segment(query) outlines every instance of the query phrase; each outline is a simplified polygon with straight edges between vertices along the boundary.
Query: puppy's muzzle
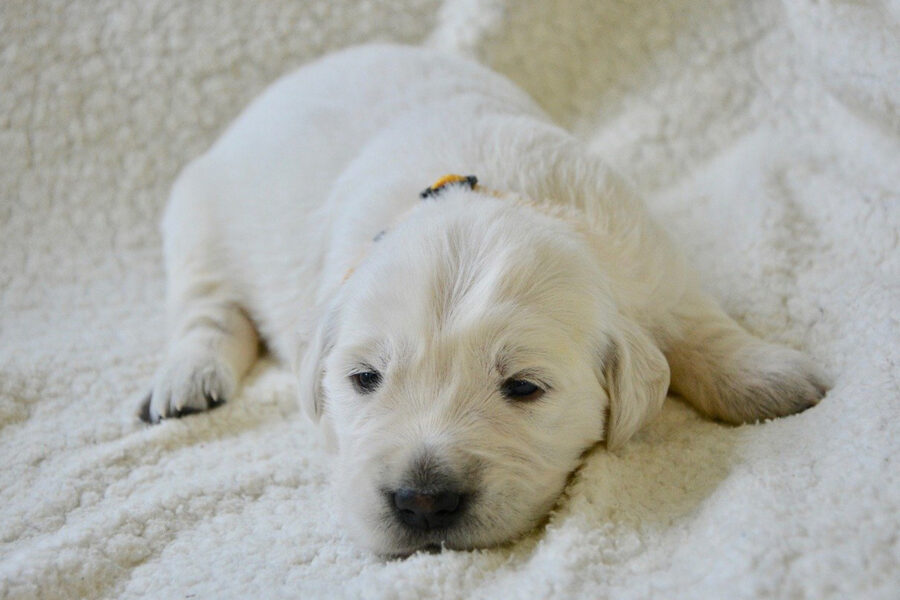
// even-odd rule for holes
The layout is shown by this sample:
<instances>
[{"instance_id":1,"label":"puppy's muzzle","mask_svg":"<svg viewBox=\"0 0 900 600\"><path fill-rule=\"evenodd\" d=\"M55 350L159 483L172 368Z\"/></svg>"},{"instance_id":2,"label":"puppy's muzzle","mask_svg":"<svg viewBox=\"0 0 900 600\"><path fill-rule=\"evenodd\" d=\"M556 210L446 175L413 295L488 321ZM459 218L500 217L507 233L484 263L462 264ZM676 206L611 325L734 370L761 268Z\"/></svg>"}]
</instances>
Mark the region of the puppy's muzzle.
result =
<instances>
[{"instance_id":1,"label":"puppy's muzzle","mask_svg":"<svg viewBox=\"0 0 900 600\"><path fill-rule=\"evenodd\" d=\"M454 524L462 513L465 496L456 492L447 490L428 492L406 488L393 492L391 499L397 518L409 527L423 531L448 528Z\"/></svg>"},{"instance_id":2,"label":"puppy's muzzle","mask_svg":"<svg viewBox=\"0 0 900 600\"><path fill-rule=\"evenodd\" d=\"M428 532L444 530L457 526L471 504L473 496L472 490L477 489L477 468L473 465L461 469L452 467L449 460L431 449L423 449L410 463L402 479L383 491L392 518L409 529L420 532Z\"/></svg>"}]
</instances>

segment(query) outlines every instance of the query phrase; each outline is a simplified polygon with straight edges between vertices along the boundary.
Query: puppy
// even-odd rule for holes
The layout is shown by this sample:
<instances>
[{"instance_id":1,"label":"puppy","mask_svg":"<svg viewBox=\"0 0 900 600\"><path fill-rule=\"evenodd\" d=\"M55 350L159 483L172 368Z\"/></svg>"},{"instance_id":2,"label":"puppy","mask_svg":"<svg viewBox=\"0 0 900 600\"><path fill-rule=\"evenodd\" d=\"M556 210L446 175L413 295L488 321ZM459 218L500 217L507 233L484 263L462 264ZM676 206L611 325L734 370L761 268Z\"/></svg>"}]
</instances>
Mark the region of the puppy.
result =
<instances>
[{"instance_id":1,"label":"puppy","mask_svg":"<svg viewBox=\"0 0 900 600\"><path fill-rule=\"evenodd\" d=\"M554 504L583 452L600 440L612 449L621 446L658 412L670 388L707 416L735 424L796 413L815 404L827 390L823 377L804 354L754 338L730 318L698 286L695 276L634 195L572 136L551 123L532 101L505 79L463 59L411 47L367 46L332 54L277 82L249 107L209 151L186 168L174 186L163 223L170 343L142 413L151 422L208 409L234 396L242 378L257 357L259 339L296 372L305 413L322 426L336 455L334 473L339 514L360 542L380 553L403 554L424 547L472 548L501 543L534 528ZM449 177L420 192L446 172L478 177Z\"/></svg>"}]
</instances>

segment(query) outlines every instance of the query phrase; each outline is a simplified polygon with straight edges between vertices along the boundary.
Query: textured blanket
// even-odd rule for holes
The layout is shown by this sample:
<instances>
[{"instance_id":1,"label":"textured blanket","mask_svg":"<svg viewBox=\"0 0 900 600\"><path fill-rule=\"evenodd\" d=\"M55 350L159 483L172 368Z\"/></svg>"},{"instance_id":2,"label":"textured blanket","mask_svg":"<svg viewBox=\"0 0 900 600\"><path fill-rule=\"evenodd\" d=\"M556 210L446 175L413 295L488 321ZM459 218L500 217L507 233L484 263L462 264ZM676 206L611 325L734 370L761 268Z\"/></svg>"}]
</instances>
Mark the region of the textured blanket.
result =
<instances>
[{"instance_id":1,"label":"textured blanket","mask_svg":"<svg viewBox=\"0 0 900 600\"><path fill-rule=\"evenodd\" d=\"M897 598L900 591L900 37L900 5L894 0L675 0L670 2L446 0L273 2L141 0L3 0L0 14L0 598L277 598L754 598ZM789 418L735 429L707 421L673 398L658 418L620 452L592 451L545 527L506 547L472 552L420 553L398 561L376 557L350 543L329 498L327 456L314 428L298 410L292 376L268 360L256 365L240 395L220 410L148 428L134 414L164 351L163 278L157 222L178 168L205 149L247 102L277 76L332 49L373 39L425 43L474 56L522 85L559 122L573 130L632 181L702 273L704 283L742 323L758 335L808 351L834 379L834 387L819 407Z\"/></svg>"}]
</instances>

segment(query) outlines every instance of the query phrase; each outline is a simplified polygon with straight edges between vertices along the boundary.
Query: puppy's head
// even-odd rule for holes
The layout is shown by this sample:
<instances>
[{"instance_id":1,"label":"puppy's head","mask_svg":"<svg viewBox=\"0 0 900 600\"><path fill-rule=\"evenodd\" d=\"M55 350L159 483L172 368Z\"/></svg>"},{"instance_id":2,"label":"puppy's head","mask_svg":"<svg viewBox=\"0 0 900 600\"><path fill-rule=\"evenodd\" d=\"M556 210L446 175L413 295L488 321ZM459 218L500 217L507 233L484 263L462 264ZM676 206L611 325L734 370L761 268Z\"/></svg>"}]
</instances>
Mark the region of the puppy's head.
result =
<instances>
[{"instance_id":1,"label":"puppy's head","mask_svg":"<svg viewBox=\"0 0 900 600\"><path fill-rule=\"evenodd\" d=\"M363 543L382 553L401 554L426 546L468 548L501 543L535 527L553 506L584 450L605 437L611 447L623 443L660 407L669 381L666 361L641 328L620 314L613 302L604 274L585 239L570 224L520 203L459 191L422 206L381 240L342 287L322 321L300 367L301 393L309 415L326 420L337 444L336 473L337 515Z\"/></svg>"}]
</instances>

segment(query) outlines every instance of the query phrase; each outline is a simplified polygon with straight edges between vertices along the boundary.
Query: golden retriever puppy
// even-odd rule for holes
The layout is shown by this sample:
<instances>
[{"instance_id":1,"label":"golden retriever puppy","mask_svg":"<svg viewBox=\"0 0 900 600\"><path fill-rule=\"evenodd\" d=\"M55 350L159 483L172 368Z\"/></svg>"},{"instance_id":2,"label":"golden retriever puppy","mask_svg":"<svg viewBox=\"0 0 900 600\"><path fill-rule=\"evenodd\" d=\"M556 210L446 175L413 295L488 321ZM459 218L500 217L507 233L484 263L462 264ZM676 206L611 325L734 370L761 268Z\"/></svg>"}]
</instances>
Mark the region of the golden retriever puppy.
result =
<instances>
[{"instance_id":1,"label":"golden retriever puppy","mask_svg":"<svg viewBox=\"0 0 900 600\"><path fill-rule=\"evenodd\" d=\"M685 261L629 189L506 79L463 59L420 48L369 45L328 56L280 80L255 101L208 152L188 166L175 184L163 223L171 342L142 413L151 422L209 408L232 397L257 355L259 339L297 372L300 400L310 418L321 423L336 454L333 470L337 506L342 519L361 542L380 553L407 553L426 546L472 548L504 542L534 527L554 504L584 451L599 441L617 448L658 412L670 388L708 416L736 424L790 414L814 405L827 390L822 376L804 354L750 336L701 291Z\"/></svg>"}]
</instances>

